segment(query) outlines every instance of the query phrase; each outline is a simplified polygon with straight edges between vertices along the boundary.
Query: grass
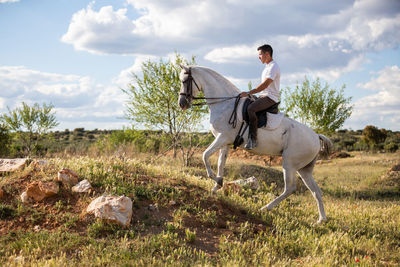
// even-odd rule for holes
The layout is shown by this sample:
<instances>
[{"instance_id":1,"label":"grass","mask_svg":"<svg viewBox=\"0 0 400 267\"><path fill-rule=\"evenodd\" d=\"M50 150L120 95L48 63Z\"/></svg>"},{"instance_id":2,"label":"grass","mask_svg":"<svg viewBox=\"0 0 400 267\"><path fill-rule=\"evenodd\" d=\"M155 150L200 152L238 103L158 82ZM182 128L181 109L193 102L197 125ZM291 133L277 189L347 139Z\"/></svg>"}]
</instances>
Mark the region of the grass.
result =
<instances>
[{"instance_id":1,"label":"grass","mask_svg":"<svg viewBox=\"0 0 400 267\"><path fill-rule=\"evenodd\" d=\"M259 209L282 192L281 167L266 168L248 160L244 166L241 159L227 159L227 181L254 175L261 180L260 190L245 189L240 194L234 193L210 195L212 181L198 178L205 172L201 164L185 168L168 157L161 157L154 161L147 157L129 158L91 158L87 157L52 159L50 165L40 172L26 170L4 177L0 184L9 197L0 201L0 228L7 230L0 231L0 266L64 266L68 265L93 266L192 266L197 265L216 266L255 266L260 265L297 266L398 266L400 262L400 202L399 179L385 177L386 173L397 161L400 154L366 154L354 153L352 158L330 160L316 166L314 175L323 192L323 198L328 219L325 224L316 225L318 214L315 201L308 190L302 188L270 212L260 213ZM22 204L17 195L31 180L42 179L51 180L63 166L78 172L80 179L88 179L95 188L91 195L76 195L63 188L60 195L33 205ZM132 224L126 228L100 221L82 212L93 198L104 194L123 195L129 196L134 202ZM158 204L158 210L150 210L148 206ZM40 231L34 230L36 225L40 225Z\"/></svg>"}]
</instances>

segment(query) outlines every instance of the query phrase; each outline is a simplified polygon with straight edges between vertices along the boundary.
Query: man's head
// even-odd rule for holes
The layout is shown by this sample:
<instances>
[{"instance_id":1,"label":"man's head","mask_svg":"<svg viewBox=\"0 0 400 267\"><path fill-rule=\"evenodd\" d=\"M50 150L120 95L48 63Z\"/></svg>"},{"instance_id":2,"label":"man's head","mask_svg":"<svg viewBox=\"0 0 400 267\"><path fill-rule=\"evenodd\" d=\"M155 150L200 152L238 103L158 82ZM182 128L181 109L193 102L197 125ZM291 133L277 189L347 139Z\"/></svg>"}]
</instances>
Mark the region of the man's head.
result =
<instances>
[{"instance_id":1,"label":"man's head","mask_svg":"<svg viewBox=\"0 0 400 267\"><path fill-rule=\"evenodd\" d=\"M259 58L260 60L263 64L268 63L272 61L273 51L272 47L270 45L266 44L263 45L257 48L259 54Z\"/></svg>"}]
</instances>

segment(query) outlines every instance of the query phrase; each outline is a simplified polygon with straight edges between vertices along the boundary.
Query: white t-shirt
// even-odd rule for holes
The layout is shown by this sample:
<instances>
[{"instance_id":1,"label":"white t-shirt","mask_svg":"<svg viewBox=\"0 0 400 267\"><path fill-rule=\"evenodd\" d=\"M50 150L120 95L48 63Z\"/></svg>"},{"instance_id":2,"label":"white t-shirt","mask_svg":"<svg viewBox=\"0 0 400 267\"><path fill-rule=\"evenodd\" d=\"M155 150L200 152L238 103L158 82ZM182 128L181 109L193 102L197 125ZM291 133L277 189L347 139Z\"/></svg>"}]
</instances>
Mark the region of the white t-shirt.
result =
<instances>
[{"instance_id":1,"label":"white t-shirt","mask_svg":"<svg viewBox=\"0 0 400 267\"><path fill-rule=\"evenodd\" d=\"M261 76L261 82L263 82L267 79L269 78L274 81L265 89L258 94L262 97L263 97L267 96L276 102L279 102L280 96L280 69L278 65L273 59L270 63L266 64Z\"/></svg>"}]
</instances>

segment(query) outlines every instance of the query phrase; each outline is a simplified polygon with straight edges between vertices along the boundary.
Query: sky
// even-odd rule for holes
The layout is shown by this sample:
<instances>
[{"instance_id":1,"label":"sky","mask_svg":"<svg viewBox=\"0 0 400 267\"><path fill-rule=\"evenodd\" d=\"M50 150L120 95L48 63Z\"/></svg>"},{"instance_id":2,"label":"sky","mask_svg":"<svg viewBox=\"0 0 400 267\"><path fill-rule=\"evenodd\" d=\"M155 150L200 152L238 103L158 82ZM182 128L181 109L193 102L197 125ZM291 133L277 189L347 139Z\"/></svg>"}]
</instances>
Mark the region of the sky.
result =
<instances>
[{"instance_id":1,"label":"sky","mask_svg":"<svg viewBox=\"0 0 400 267\"><path fill-rule=\"evenodd\" d=\"M53 104L56 117L59 124L55 130L82 128L89 129L120 129L130 126L131 122L123 118L128 97L120 88L127 88L132 80L132 72L140 75L142 62L149 60L172 59L176 51L187 58L195 55L197 64L214 69L229 79L239 88L246 91L250 80L254 86L259 83L263 66L258 59L257 47L266 43L274 48L273 58L281 68L281 88L292 87L306 78L313 79L320 78L323 82L338 90L345 84L345 97L352 97L353 112L342 128L355 130L362 129L367 125L400 131L400 0L305 0L301 1L295 0L194 0L190 1L174 0L0 0L0 113L6 113L24 103Z\"/></svg>"}]
</instances>

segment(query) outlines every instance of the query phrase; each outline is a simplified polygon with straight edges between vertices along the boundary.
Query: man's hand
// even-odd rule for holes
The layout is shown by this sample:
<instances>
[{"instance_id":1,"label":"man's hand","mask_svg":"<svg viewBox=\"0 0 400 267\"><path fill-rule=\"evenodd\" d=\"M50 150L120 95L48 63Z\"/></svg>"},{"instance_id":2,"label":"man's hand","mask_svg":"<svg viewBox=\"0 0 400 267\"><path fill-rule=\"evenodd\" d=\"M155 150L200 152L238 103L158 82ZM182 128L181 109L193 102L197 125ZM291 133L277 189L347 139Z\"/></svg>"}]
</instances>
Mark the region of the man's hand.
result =
<instances>
[{"instance_id":1,"label":"man's hand","mask_svg":"<svg viewBox=\"0 0 400 267\"><path fill-rule=\"evenodd\" d=\"M245 97L249 96L249 93L247 92L242 92L240 95L240 97Z\"/></svg>"}]
</instances>

